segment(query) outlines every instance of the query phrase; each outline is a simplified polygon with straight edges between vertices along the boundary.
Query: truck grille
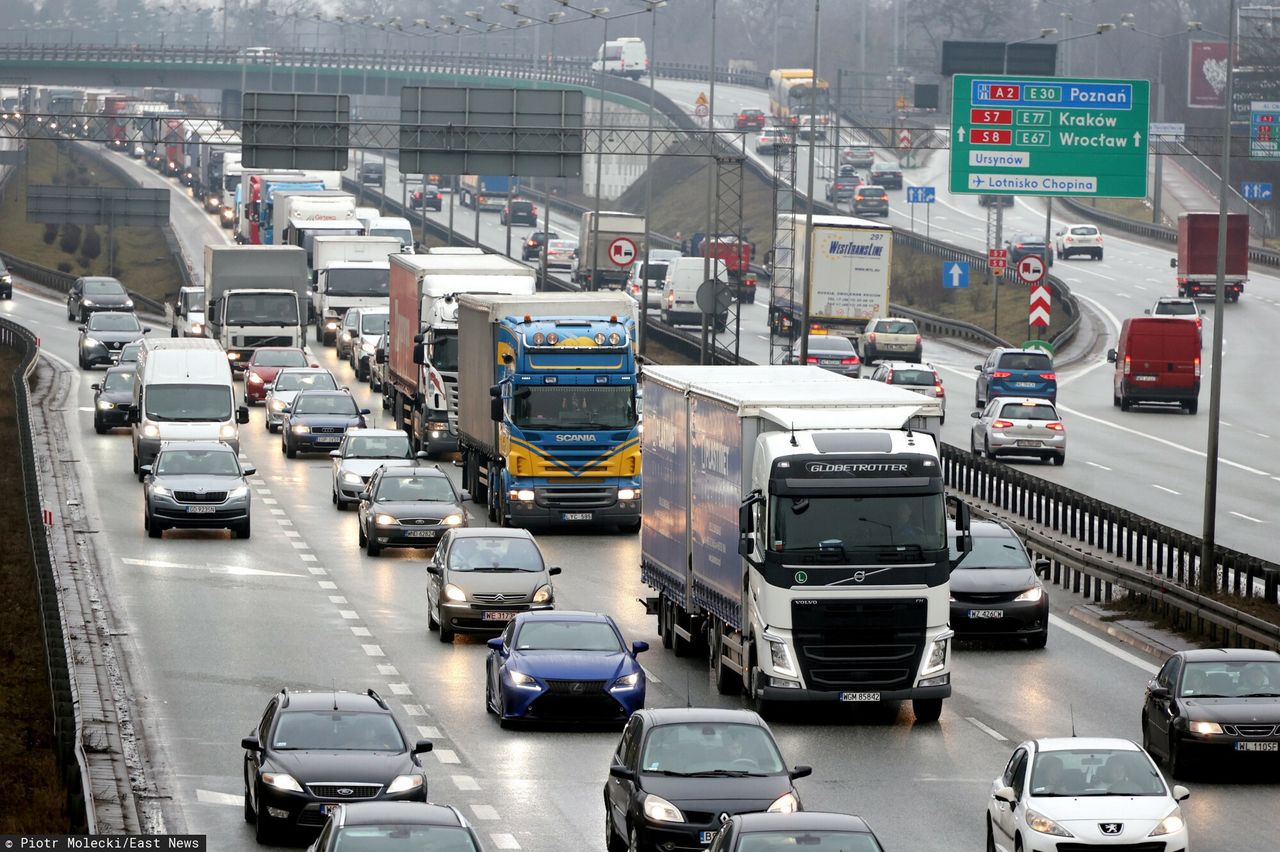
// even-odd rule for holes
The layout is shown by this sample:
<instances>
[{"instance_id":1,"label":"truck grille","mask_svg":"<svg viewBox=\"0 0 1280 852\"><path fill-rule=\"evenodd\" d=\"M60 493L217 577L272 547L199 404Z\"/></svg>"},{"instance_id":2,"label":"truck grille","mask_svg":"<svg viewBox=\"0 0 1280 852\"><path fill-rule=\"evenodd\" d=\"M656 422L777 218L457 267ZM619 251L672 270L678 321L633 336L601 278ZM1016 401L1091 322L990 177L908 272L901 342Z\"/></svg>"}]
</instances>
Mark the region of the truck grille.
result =
<instances>
[{"instance_id":1,"label":"truck grille","mask_svg":"<svg viewBox=\"0 0 1280 852\"><path fill-rule=\"evenodd\" d=\"M612 507L617 501L616 496L617 490L615 486L569 486L565 487L547 488L543 487L535 488L535 500L538 507L570 511L583 509L604 508Z\"/></svg>"},{"instance_id":2,"label":"truck grille","mask_svg":"<svg viewBox=\"0 0 1280 852\"><path fill-rule=\"evenodd\" d=\"M270 335L266 336L258 335L241 336L239 347L291 346L295 343L291 335Z\"/></svg>"},{"instance_id":3,"label":"truck grille","mask_svg":"<svg viewBox=\"0 0 1280 852\"><path fill-rule=\"evenodd\" d=\"M801 672L810 688L818 690L858 690L891 691L912 688L924 646L928 603L922 599L906 600L828 601L818 605L792 604L792 622Z\"/></svg>"},{"instance_id":4,"label":"truck grille","mask_svg":"<svg viewBox=\"0 0 1280 852\"><path fill-rule=\"evenodd\" d=\"M223 491L211 492L175 491L174 496L178 502L189 503L220 503L226 500L227 496L227 492Z\"/></svg>"}]
</instances>

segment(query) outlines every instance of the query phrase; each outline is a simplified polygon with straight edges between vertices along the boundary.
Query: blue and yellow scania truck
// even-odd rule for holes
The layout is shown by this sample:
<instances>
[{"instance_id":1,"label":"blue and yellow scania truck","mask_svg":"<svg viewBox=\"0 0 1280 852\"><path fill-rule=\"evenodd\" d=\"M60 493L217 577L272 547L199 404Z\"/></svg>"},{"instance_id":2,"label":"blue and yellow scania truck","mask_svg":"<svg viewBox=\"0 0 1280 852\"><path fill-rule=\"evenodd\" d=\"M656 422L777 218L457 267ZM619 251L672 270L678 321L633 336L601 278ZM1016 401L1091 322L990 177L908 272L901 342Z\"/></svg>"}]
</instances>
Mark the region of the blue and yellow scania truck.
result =
<instances>
[{"instance_id":1,"label":"blue and yellow scania truck","mask_svg":"<svg viewBox=\"0 0 1280 852\"><path fill-rule=\"evenodd\" d=\"M638 531L641 518L641 464L638 420L635 303L622 293L599 292L505 296L462 295L459 299L459 441L463 467L463 483L477 503L487 504L491 519L510 526L559 526L607 524Z\"/></svg>"}]
</instances>

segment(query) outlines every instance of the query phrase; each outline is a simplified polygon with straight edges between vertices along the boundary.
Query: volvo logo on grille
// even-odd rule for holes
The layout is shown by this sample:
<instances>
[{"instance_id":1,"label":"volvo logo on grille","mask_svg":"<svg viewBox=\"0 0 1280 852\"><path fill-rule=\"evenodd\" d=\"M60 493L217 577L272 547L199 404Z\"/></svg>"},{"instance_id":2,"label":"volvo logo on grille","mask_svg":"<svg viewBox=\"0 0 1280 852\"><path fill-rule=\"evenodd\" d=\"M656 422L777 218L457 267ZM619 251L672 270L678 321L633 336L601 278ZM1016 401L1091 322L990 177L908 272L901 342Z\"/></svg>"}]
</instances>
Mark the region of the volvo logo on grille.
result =
<instances>
[{"instance_id":1,"label":"volvo logo on grille","mask_svg":"<svg viewBox=\"0 0 1280 852\"><path fill-rule=\"evenodd\" d=\"M1114 836L1121 834L1124 824L1111 822L1109 823L1100 823L1099 826L1100 830L1103 835Z\"/></svg>"},{"instance_id":2,"label":"volvo logo on grille","mask_svg":"<svg viewBox=\"0 0 1280 852\"><path fill-rule=\"evenodd\" d=\"M354 794L354 789L349 787L343 787L339 788L335 791L337 795L344 796L350 796Z\"/></svg>"}]
</instances>

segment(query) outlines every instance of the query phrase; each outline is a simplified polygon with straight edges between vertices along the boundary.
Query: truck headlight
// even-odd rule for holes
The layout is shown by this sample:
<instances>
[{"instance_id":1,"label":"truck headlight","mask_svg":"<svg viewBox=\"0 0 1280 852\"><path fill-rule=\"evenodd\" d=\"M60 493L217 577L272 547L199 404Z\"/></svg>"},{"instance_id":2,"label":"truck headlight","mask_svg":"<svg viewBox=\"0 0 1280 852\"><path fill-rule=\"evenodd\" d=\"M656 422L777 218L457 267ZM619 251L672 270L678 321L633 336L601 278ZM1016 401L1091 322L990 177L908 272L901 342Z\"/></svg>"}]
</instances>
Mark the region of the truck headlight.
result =
<instances>
[{"instance_id":1,"label":"truck headlight","mask_svg":"<svg viewBox=\"0 0 1280 852\"><path fill-rule=\"evenodd\" d=\"M949 637L941 637L933 641L922 674L927 675L941 671L946 666Z\"/></svg>"},{"instance_id":2,"label":"truck headlight","mask_svg":"<svg viewBox=\"0 0 1280 852\"><path fill-rule=\"evenodd\" d=\"M796 677L797 673L788 648L785 642L776 637L772 637L766 634L763 639L768 643L769 647L772 666L777 673Z\"/></svg>"},{"instance_id":3,"label":"truck headlight","mask_svg":"<svg viewBox=\"0 0 1280 852\"><path fill-rule=\"evenodd\" d=\"M147 423L142 430L142 434L144 438L153 439L158 439L160 436L160 430L159 426L153 423Z\"/></svg>"},{"instance_id":4,"label":"truck headlight","mask_svg":"<svg viewBox=\"0 0 1280 852\"><path fill-rule=\"evenodd\" d=\"M533 502L536 496L534 490L530 489L519 489L509 491L509 498L522 502Z\"/></svg>"},{"instance_id":5,"label":"truck headlight","mask_svg":"<svg viewBox=\"0 0 1280 852\"><path fill-rule=\"evenodd\" d=\"M219 430L219 439L228 441L236 439L238 436L238 429L236 425L231 423L227 423L222 425Z\"/></svg>"},{"instance_id":6,"label":"truck headlight","mask_svg":"<svg viewBox=\"0 0 1280 852\"><path fill-rule=\"evenodd\" d=\"M618 492L617 496L619 501L632 501L640 498L640 489L627 488L621 488Z\"/></svg>"}]
</instances>

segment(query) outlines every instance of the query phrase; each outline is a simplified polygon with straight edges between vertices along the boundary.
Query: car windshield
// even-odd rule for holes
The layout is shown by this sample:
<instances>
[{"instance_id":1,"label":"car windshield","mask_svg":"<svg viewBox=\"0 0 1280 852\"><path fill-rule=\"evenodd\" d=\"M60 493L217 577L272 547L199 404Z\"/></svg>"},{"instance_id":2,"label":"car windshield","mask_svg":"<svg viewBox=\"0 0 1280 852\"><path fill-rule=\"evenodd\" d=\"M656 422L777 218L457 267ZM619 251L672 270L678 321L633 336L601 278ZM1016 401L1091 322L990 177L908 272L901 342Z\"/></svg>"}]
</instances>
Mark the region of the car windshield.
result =
<instances>
[{"instance_id":1,"label":"car windshield","mask_svg":"<svg viewBox=\"0 0 1280 852\"><path fill-rule=\"evenodd\" d=\"M512 403L512 420L519 428L568 430L575 429L599 429L612 430L633 428L637 420L632 388L625 386L595 386L566 385L522 387L518 390Z\"/></svg>"},{"instance_id":2,"label":"car windshield","mask_svg":"<svg viewBox=\"0 0 1280 852\"><path fill-rule=\"evenodd\" d=\"M1042 371L1047 372L1053 370L1053 363L1048 354L1022 351L1005 353L1000 356L998 363L999 369L1025 371Z\"/></svg>"},{"instance_id":3,"label":"car windshield","mask_svg":"<svg viewBox=\"0 0 1280 852\"><path fill-rule=\"evenodd\" d=\"M1179 316L1184 315L1198 315L1198 309L1195 304L1188 302L1181 302L1168 301L1157 303L1154 313L1158 314Z\"/></svg>"},{"instance_id":4,"label":"car windshield","mask_svg":"<svg viewBox=\"0 0 1280 852\"><path fill-rule=\"evenodd\" d=\"M358 410L354 400L349 394L302 394L295 401L293 408L293 414L320 414L355 415Z\"/></svg>"},{"instance_id":5,"label":"car windshield","mask_svg":"<svg viewBox=\"0 0 1280 852\"><path fill-rule=\"evenodd\" d=\"M106 375L103 385L103 390L109 392L117 392L131 390L134 385L136 374L132 369L127 371L111 372Z\"/></svg>"},{"instance_id":6,"label":"car windshield","mask_svg":"<svg viewBox=\"0 0 1280 852\"><path fill-rule=\"evenodd\" d=\"M525 538L487 537L466 537L455 540L449 551L447 567L452 571L469 571L501 569L540 572L545 568L540 552L533 542Z\"/></svg>"},{"instance_id":7,"label":"car windshield","mask_svg":"<svg viewBox=\"0 0 1280 852\"><path fill-rule=\"evenodd\" d=\"M886 191L880 188L864 187L861 191L863 199L873 199L884 198L886 195Z\"/></svg>"},{"instance_id":8,"label":"car windshield","mask_svg":"<svg viewBox=\"0 0 1280 852\"><path fill-rule=\"evenodd\" d=\"M233 452L218 450L205 451L187 450L162 450L155 463L154 471L157 475L180 476L188 475L239 476L240 470L236 456Z\"/></svg>"},{"instance_id":9,"label":"car windshield","mask_svg":"<svg viewBox=\"0 0 1280 852\"><path fill-rule=\"evenodd\" d=\"M945 511L941 494L898 496L877 494L864 496L800 497L779 496L772 499L770 549L776 552L817 551L848 557L852 551L917 547L925 551L942 549L945 545Z\"/></svg>"},{"instance_id":10,"label":"car windshield","mask_svg":"<svg viewBox=\"0 0 1280 852\"><path fill-rule=\"evenodd\" d=\"M1055 409L1051 404L1035 402L1022 402L1018 403L1006 403L1001 407L999 416L1007 419L1051 422L1059 419Z\"/></svg>"},{"instance_id":11,"label":"car windshield","mask_svg":"<svg viewBox=\"0 0 1280 852\"><path fill-rule=\"evenodd\" d=\"M538 650L591 651L615 653L623 651L618 637L611 625L596 621L558 621L540 620L523 623L515 637L515 647L519 650Z\"/></svg>"},{"instance_id":12,"label":"car windshield","mask_svg":"<svg viewBox=\"0 0 1280 852\"><path fill-rule=\"evenodd\" d=\"M137 362L141 348L141 344L136 342L125 345L120 351L119 363Z\"/></svg>"},{"instance_id":13,"label":"car windshield","mask_svg":"<svg viewBox=\"0 0 1280 852\"><path fill-rule=\"evenodd\" d=\"M379 335L385 332L388 328L389 318L389 314L362 314L361 319L361 331L362 335Z\"/></svg>"},{"instance_id":14,"label":"car windshield","mask_svg":"<svg viewBox=\"0 0 1280 852\"><path fill-rule=\"evenodd\" d=\"M345 447L344 458L400 459L408 459L413 457L413 452L407 435L385 436L357 436L348 436Z\"/></svg>"},{"instance_id":15,"label":"car windshield","mask_svg":"<svg viewBox=\"0 0 1280 852\"><path fill-rule=\"evenodd\" d=\"M229 385L154 385L144 386L144 406L147 419L156 421L201 422L230 420L232 412L232 395Z\"/></svg>"},{"instance_id":16,"label":"car windshield","mask_svg":"<svg viewBox=\"0 0 1280 852\"><path fill-rule=\"evenodd\" d=\"M911 386L933 386L937 381L937 377L931 370L909 369L892 369L889 374L889 383L896 385Z\"/></svg>"},{"instance_id":17,"label":"car windshield","mask_svg":"<svg viewBox=\"0 0 1280 852\"><path fill-rule=\"evenodd\" d=\"M836 353L851 353L855 351L851 342L847 338L839 336L823 336L809 336L808 341L808 348L810 352Z\"/></svg>"},{"instance_id":18,"label":"car windshield","mask_svg":"<svg viewBox=\"0 0 1280 852\"><path fill-rule=\"evenodd\" d=\"M286 711L279 718L271 745L277 750L336 750L404 752L405 743L392 717L388 714L326 710L311 711Z\"/></svg>"},{"instance_id":19,"label":"car windshield","mask_svg":"<svg viewBox=\"0 0 1280 852\"><path fill-rule=\"evenodd\" d=\"M433 367L437 370L444 373L456 373L458 369L458 339L456 331L448 333L436 330L430 350L430 360Z\"/></svg>"},{"instance_id":20,"label":"car windshield","mask_svg":"<svg viewBox=\"0 0 1280 852\"><path fill-rule=\"evenodd\" d=\"M379 484L374 498L376 502L435 502L452 503L457 501L457 496L448 480L440 475L433 476L384 476Z\"/></svg>"},{"instance_id":21,"label":"car windshield","mask_svg":"<svg viewBox=\"0 0 1280 852\"><path fill-rule=\"evenodd\" d=\"M886 322L877 322L874 329L875 333L888 334L894 334L915 335L919 333L913 322L909 321L890 321Z\"/></svg>"},{"instance_id":22,"label":"car windshield","mask_svg":"<svg viewBox=\"0 0 1280 852\"><path fill-rule=\"evenodd\" d=\"M324 277L326 293L331 296L386 296L389 292L389 268L381 267L359 268L346 268L340 267L327 270Z\"/></svg>"},{"instance_id":23,"label":"car windshield","mask_svg":"<svg viewBox=\"0 0 1280 852\"><path fill-rule=\"evenodd\" d=\"M258 350L251 361L254 366L276 367L304 367L308 366L305 354L299 350Z\"/></svg>"},{"instance_id":24,"label":"car windshield","mask_svg":"<svg viewBox=\"0 0 1280 852\"><path fill-rule=\"evenodd\" d=\"M871 834L856 832L816 830L785 830L742 835L734 852L792 852L797 849L803 849L807 852L882 852L882 848Z\"/></svg>"},{"instance_id":25,"label":"car windshield","mask_svg":"<svg viewBox=\"0 0 1280 852\"><path fill-rule=\"evenodd\" d=\"M120 295L125 295L124 289L120 283L116 281L97 281L92 280L84 282L83 289L84 295L89 296Z\"/></svg>"},{"instance_id":26,"label":"car windshield","mask_svg":"<svg viewBox=\"0 0 1280 852\"><path fill-rule=\"evenodd\" d=\"M687 776L735 774L778 774L784 771L784 763L772 738L764 728L758 725L718 722L665 724L654 728L646 739L641 760L641 771Z\"/></svg>"},{"instance_id":27,"label":"car windshield","mask_svg":"<svg viewBox=\"0 0 1280 852\"><path fill-rule=\"evenodd\" d=\"M532 202L519 201L511 202L510 209L511 211L517 213L528 213L532 211L533 207Z\"/></svg>"},{"instance_id":28,"label":"car windshield","mask_svg":"<svg viewBox=\"0 0 1280 852\"><path fill-rule=\"evenodd\" d=\"M406 825L352 825L338 830L333 848L335 852L368 852L373 849L379 852L420 852L425 849L434 852L477 852L477 848L469 832L464 828L455 826L410 824Z\"/></svg>"},{"instance_id":29,"label":"car windshield","mask_svg":"<svg viewBox=\"0 0 1280 852\"><path fill-rule=\"evenodd\" d=\"M376 227L370 229L369 235L377 237L394 237L400 240L402 245L408 245L412 243L413 239L411 231L406 228L382 227Z\"/></svg>"},{"instance_id":30,"label":"car windshield","mask_svg":"<svg viewBox=\"0 0 1280 852\"><path fill-rule=\"evenodd\" d=\"M1228 659L1205 662L1187 662L1180 691L1181 697L1280 697L1280 661L1233 661Z\"/></svg>"},{"instance_id":31,"label":"car windshield","mask_svg":"<svg viewBox=\"0 0 1280 852\"><path fill-rule=\"evenodd\" d=\"M985 536L973 535L972 540L972 549L961 565L961 569L972 569L1029 568L1029 563L1025 552L1017 541L1010 536ZM958 559L961 555L956 546L956 539L949 539L950 555L952 559Z\"/></svg>"},{"instance_id":32,"label":"car windshield","mask_svg":"<svg viewBox=\"0 0 1280 852\"><path fill-rule=\"evenodd\" d=\"M141 326L136 316L130 313L98 312L90 316L86 328L91 331L139 331Z\"/></svg>"},{"instance_id":33,"label":"car windshield","mask_svg":"<svg viewBox=\"0 0 1280 852\"><path fill-rule=\"evenodd\" d=\"M303 373L285 372L278 375L274 385L275 391L324 390L335 390L337 386L334 377L326 370L316 370Z\"/></svg>"},{"instance_id":34,"label":"car windshield","mask_svg":"<svg viewBox=\"0 0 1280 852\"><path fill-rule=\"evenodd\" d=\"M1040 752L1035 758L1031 778L1031 796L1040 797L1125 796L1166 796L1167 792L1163 780L1144 752L1138 750L1086 749Z\"/></svg>"},{"instance_id":35,"label":"car windshield","mask_svg":"<svg viewBox=\"0 0 1280 852\"><path fill-rule=\"evenodd\" d=\"M666 277L668 267L668 263L651 262L641 263L639 268L638 277L654 281L664 281Z\"/></svg>"}]
</instances>

